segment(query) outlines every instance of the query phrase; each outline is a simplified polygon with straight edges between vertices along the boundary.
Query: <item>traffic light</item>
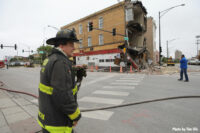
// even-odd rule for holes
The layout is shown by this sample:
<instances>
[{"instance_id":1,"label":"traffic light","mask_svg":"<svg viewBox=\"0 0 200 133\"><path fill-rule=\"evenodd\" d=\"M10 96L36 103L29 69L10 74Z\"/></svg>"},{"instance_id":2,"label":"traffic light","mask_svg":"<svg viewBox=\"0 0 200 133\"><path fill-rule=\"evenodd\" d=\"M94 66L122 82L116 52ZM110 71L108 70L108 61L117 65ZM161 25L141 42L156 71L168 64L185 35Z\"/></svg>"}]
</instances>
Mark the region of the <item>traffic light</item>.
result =
<instances>
[{"instance_id":1,"label":"traffic light","mask_svg":"<svg viewBox=\"0 0 200 133\"><path fill-rule=\"evenodd\" d=\"M89 22L89 31L92 31L93 29L93 22Z\"/></svg>"},{"instance_id":2,"label":"traffic light","mask_svg":"<svg viewBox=\"0 0 200 133\"><path fill-rule=\"evenodd\" d=\"M162 51L162 47L160 47L160 54Z\"/></svg>"},{"instance_id":3,"label":"traffic light","mask_svg":"<svg viewBox=\"0 0 200 133\"><path fill-rule=\"evenodd\" d=\"M33 50L31 50L31 53L33 53Z\"/></svg>"},{"instance_id":4,"label":"traffic light","mask_svg":"<svg viewBox=\"0 0 200 133\"><path fill-rule=\"evenodd\" d=\"M3 49L3 44L1 44L1 49Z\"/></svg>"},{"instance_id":5,"label":"traffic light","mask_svg":"<svg viewBox=\"0 0 200 133\"><path fill-rule=\"evenodd\" d=\"M15 43L14 47L16 51L17 49L17 45Z\"/></svg>"},{"instance_id":6,"label":"traffic light","mask_svg":"<svg viewBox=\"0 0 200 133\"><path fill-rule=\"evenodd\" d=\"M112 35L115 36L116 34L116 28L113 28Z\"/></svg>"},{"instance_id":7,"label":"traffic light","mask_svg":"<svg viewBox=\"0 0 200 133\"><path fill-rule=\"evenodd\" d=\"M21 51L24 53L24 50Z\"/></svg>"}]
</instances>

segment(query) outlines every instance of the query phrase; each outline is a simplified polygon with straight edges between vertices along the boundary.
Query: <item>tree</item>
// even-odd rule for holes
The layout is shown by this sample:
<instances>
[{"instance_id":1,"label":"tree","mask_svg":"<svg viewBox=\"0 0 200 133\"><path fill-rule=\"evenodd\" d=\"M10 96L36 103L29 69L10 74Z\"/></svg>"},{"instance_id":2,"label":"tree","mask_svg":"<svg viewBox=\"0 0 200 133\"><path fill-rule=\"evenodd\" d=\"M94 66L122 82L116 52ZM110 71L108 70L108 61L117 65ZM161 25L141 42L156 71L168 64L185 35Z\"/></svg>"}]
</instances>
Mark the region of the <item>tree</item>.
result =
<instances>
[{"instance_id":1,"label":"tree","mask_svg":"<svg viewBox=\"0 0 200 133\"><path fill-rule=\"evenodd\" d=\"M41 47L37 48L37 52L39 53L40 57L42 60L42 61L51 53L52 47L53 46L39 46ZM40 52L43 51L42 53Z\"/></svg>"},{"instance_id":2,"label":"tree","mask_svg":"<svg viewBox=\"0 0 200 133\"><path fill-rule=\"evenodd\" d=\"M10 62L17 61L17 58L12 58L11 57Z\"/></svg>"},{"instance_id":3,"label":"tree","mask_svg":"<svg viewBox=\"0 0 200 133\"><path fill-rule=\"evenodd\" d=\"M181 61L179 59L175 59L174 61L175 63L179 63Z\"/></svg>"},{"instance_id":4,"label":"tree","mask_svg":"<svg viewBox=\"0 0 200 133\"><path fill-rule=\"evenodd\" d=\"M41 46L38 48L37 49L38 54L40 51L43 51L45 55L51 54L50 53L52 49L52 46Z\"/></svg>"},{"instance_id":5,"label":"tree","mask_svg":"<svg viewBox=\"0 0 200 133\"><path fill-rule=\"evenodd\" d=\"M164 57L162 58L162 62L167 63L167 59L168 58Z\"/></svg>"},{"instance_id":6,"label":"tree","mask_svg":"<svg viewBox=\"0 0 200 133\"><path fill-rule=\"evenodd\" d=\"M31 55L30 54L29 59L33 60L35 58L33 57L35 56Z\"/></svg>"}]
</instances>

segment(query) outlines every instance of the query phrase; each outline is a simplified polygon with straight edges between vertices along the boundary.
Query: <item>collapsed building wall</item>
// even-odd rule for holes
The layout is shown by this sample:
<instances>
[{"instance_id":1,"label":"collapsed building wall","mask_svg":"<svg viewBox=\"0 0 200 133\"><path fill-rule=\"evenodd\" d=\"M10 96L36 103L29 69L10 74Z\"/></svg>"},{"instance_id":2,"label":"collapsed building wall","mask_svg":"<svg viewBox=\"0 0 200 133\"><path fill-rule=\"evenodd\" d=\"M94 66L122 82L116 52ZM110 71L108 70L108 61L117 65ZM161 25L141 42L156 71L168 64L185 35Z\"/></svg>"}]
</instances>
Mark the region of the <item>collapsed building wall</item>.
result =
<instances>
[{"instance_id":1,"label":"collapsed building wall","mask_svg":"<svg viewBox=\"0 0 200 133\"><path fill-rule=\"evenodd\" d=\"M143 2L137 1L133 1L135 2L130 1L126 1L125 6L126 12L126 16L129 16L127 17L126 18L126 26L128 33L129 42L127 47L124 45L120 47L121 49L125 47L127 48L128 57L132 58L129 60L129 64L134 64L138 66L138 68L146 68L147 66L147 60L148 52L146 48L146 42L145 33L147 30L147 16L146 18L147 12L145 8L142 3Z\"/></svg>"}]
</instances>

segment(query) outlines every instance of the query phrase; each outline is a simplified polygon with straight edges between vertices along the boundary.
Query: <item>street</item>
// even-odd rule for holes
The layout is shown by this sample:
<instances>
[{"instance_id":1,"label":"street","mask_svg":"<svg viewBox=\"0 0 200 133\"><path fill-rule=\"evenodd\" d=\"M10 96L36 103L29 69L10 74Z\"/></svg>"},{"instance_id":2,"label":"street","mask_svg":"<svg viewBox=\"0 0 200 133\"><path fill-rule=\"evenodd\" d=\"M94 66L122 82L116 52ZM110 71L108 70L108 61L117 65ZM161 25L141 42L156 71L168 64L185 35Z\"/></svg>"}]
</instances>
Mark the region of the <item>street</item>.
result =
<instances>
[{"instance_id":1,"label":"street","mask_svg":"<svg viewBox=\"0 0 200 133\"><path fill-rule=\"evenodd\" d=\"M82 113L82 118L75 129L76 133L148 133L161 133L184 132L193 132L195 133L200 132L200 99L194 98L189 98L187 99L179 99L164 101L142 104L131 106L112 109L88 112ZM162 98L181 96L200 95L200 72L189 72L188 74L190 82L177 81L179 74L177 73L171 75L167 74L161 75L150 75L135 73L130 74L122 73L88 72L88 76L83 80L81 88L78 94L79 107L82 109L102 107L125 104L126 103L137 102ZM28 92L33 94L38 95L39 74L40 68L22 68L0 69L0 81L4 82L9 89L11 89ZM32 102L37 102L34 98L24 95L20 95Z\"/></svg>"}]
</instances>

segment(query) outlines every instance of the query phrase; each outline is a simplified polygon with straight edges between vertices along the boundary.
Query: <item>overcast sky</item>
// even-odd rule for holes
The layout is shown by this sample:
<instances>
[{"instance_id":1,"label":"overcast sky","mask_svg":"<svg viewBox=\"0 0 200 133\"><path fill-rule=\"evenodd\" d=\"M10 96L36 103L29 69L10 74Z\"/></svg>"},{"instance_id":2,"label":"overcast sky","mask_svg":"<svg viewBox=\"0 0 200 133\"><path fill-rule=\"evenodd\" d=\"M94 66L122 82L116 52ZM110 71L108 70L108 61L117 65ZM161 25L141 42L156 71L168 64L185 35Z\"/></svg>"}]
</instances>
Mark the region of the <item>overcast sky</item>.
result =
<instances>
[{"instance_id":1,"label":"overcast sky","mask_svg":"<svg viewBox=\"0 0 200 133\"><path fill-rule=\"evenodd\" d=\"M47 27L47 25L55 26L59 28L62 26L72 22L95 12L110 6L114 4L118 3L118 0L0 0L0 44L7 45L12 45L17 44L18 48L18 52L13 49L9 48L0 49L0 59L2 59L6 56L12 56L17 55L27 56L29 53L22 53L22 49L26 50L30 49L35 51L44 42L42 41L46 38L54 37L57 31L51 27ZM187 57L191 57L196 55L197 53L196 39L195 36L200 34L200 0L142 0L143 4L146 8L148 13L148 16L152 16L155 20L157 27L156 42L158 48L158 12L174 6L182 4L187 4L183 7L178 7L171 10L161 18L162 40L163 54L166 55L166 41L168 40L177 39L169 43L169 47L170 55L174 57L174 51L177 49L181 50Z\"/></svg>"}]
</instances>

